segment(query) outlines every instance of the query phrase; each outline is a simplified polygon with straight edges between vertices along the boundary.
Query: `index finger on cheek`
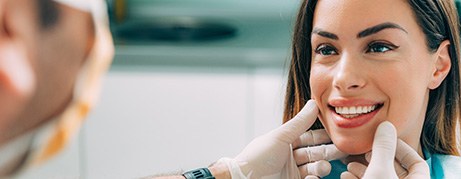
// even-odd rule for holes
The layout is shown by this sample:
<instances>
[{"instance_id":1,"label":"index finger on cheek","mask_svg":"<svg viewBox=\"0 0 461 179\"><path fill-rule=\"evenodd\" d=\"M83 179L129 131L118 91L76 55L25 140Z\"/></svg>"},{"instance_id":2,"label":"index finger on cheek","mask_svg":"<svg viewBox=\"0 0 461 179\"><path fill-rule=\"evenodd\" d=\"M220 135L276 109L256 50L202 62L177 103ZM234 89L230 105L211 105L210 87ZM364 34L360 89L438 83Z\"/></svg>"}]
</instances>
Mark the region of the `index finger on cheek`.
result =
<instances>
[{"instance_id":1,"label":"index finger on cheek","mask_svg":"<svg viewBox=\"0 0 461 179\"><path fill-rule=\"evenodd\" d=\"M273 131L276 134L283 135L286 142L291 143L292 143L310 128L316 120L319 112L317 107L315 101L311 100L309 100L298 114L290 120L281 126L277 129Z\"/></svg>"}]
</instances>

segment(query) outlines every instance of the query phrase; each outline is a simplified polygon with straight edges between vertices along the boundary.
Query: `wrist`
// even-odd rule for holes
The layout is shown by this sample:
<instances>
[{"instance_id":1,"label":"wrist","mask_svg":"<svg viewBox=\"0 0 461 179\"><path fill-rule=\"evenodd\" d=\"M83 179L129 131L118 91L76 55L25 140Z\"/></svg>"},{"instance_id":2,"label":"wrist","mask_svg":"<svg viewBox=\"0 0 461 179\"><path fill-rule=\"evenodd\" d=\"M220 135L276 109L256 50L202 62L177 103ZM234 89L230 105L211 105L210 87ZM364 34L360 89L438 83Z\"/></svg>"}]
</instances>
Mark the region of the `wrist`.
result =
<instances>
[{"instance_id":1,"label":"wrist","mask_svg":"<svg viewBox=\"0 0 461 179\"><path fill-rule=\"evenodd\" d=\"M209 167L208 168L212 174L216 179L231 179L231 175L228 167L225 163L221 162L217 162L215 163Z\"/></svg>"},{"instance_id":2,"label":"wrist","mask_svg":"<svg viewBox=\"0 0 461 179\"><path fill-rule=\"evenodd\" d=\"M182 176L177 175L179 176L163 176L155 177L152 179L185 179L185 177L181 175Z\"/></svg>"}]
</instances>

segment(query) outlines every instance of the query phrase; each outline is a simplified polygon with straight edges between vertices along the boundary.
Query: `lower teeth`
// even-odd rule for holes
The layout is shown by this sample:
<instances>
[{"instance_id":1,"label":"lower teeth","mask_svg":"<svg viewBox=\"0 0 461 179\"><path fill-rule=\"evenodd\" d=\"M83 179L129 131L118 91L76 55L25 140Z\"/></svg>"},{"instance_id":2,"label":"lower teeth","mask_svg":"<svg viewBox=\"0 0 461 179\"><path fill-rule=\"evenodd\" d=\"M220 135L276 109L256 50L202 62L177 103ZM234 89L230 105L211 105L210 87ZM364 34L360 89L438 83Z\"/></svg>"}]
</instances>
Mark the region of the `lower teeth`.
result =
<instances>
[{"instance_id":1,"label":"lower teeth","mask_svg":"<svg viewBox=\"0 0 461 179\"><path fill-rule=\"evenodd\" d=\"M356 114L348 115L350 114L346 114L341 116L344 116L342 117L349 118L353 118L358 116L362 114Z\"/></svg>"},{"instance_id":2,"label":"lower teeth","mask_svg":"<svg viewBox=\"0 0 461 179\"><path fill-rule=\"evenodd\" d=\"M352 118L362 115L370 113L374 111L375 110L377 109L375 109L366 113L356 114L340 114L342 117L347 118Z\"/></svg>"}]
</instances>

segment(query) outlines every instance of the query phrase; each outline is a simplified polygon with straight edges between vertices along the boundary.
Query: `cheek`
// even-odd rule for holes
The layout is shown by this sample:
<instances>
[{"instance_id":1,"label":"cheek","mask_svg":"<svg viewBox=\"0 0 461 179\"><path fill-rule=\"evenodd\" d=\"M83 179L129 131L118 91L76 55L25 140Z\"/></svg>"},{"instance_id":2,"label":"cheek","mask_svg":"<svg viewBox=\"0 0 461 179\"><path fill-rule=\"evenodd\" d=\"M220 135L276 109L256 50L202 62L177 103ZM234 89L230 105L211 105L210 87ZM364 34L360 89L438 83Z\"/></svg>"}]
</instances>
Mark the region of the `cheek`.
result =
<instances>
[{"instance_id":1,"label":"cheek","mask_svg":"<svg viewBox=\"0 0 461 179\"><path fill-rule=\"evenodd\" d=\"M312 99L316 100L317 106L319 107L320 113L318 117L327 131L329 131L329 125L327 121L325 121L326 117L325 115L328 109L323 108L327 102L328 96L332 85L331 70L325 67L324 67L313 65L310 73L310 77L311 97Z\"/></svg>"},{"instance_id":2,"label":"cheek","mask_svg":"<svg viewBox=\"0 0 461 179\"><path fill-rule=\"evenodd\" d=\"M311 98L315 99L318 103L322 103L321 98L324 93L328 90L329 86L331 86L331 80L328 76L328 70L324 68L313 65L310 74L310 79L309 79L311 90Z\"/></svg>"},{"instance_id":3,"label":"cheek","mask_svg":"<svg viewBox=\"0 0 461 179\"><path fill-rule=\"evenodd\" d=\"M394 83L387 83L387 89L386 86L379 86L389 98L388 110L384 120L387 120L393 123L397 130L399 137L404 138L420 133L419 129L422 128L422 124L424 120L429 92L427 88L427 83L425 83L424 73L410 73L400 73L399 77L393 77L388 79L393 79ZM420 74L419 77L412 74Z\"/></svg>"}]
</instances>

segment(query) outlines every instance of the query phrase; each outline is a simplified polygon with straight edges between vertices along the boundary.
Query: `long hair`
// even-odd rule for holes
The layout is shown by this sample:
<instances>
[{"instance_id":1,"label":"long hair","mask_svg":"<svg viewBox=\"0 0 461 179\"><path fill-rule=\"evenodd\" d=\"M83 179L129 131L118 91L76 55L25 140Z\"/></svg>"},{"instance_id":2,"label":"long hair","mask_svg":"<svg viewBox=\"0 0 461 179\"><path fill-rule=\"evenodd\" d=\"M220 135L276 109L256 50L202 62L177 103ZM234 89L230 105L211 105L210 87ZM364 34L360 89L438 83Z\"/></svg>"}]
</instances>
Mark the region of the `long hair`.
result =
<instances>
[{"instance_id":1,"label":"long hair","mask_svg":"<svg viewBox=\"0 0 461 179\"><path fill-rule=\"evenodd\" d=\"M430 91L428 104L420 141L423 148L431 153L455 155L460 155L460 147L457 141L457 133L460 127L460 98L461 94L460 85L460 65L459 61L460 53L460 26L457 11L453 0L408 0L416 20L425 35L426 43L429 52L433 53L437 50L442 41L446 40L450 40L449 52L452 66L447 76L438 88ZM311 97L309 80L310 76L312 50L311 43L311 39L313 15L318 0L303 0L295 23L292 47L292 57L289 69L288 79L283 120L285 122L294 117ZM311 129L324 128L318 119L314 124Z\"/></svg>"}]
</instances>

